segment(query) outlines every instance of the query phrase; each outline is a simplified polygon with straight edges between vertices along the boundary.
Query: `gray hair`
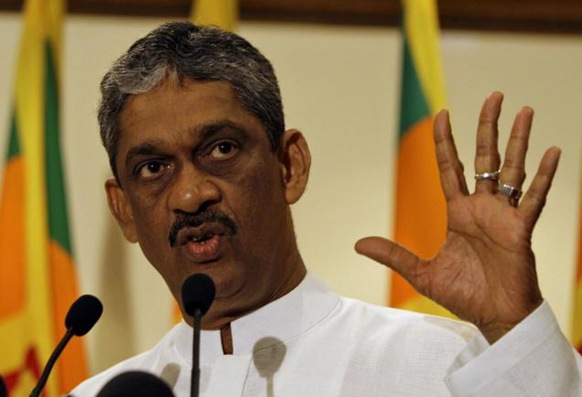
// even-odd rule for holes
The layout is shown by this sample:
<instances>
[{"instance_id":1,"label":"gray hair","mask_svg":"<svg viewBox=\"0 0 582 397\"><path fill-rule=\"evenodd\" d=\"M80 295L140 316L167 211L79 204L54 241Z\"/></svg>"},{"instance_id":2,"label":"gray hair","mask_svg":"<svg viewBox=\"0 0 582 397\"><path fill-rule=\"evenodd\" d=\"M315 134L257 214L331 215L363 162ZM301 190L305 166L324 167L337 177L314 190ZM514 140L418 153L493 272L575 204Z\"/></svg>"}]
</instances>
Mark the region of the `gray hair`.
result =
<instances>
[{"instance_id":1,"label":"gray hair","mask_svg":"<svg viewBox=\"0 0 582 397\"><path fill-rule=\"evenodd\" d=\"M98 119L102 142L108 154L111 168L117 178L116 159L120 134L119 117L129 96L149 92L163 83L170 75L180 80L186 78L201 81L228 81L233 87L237 97L243 107L258 119L269 134L269 139L273 150L278 149L285 127L280 91L272 65L258 50L242 37L215 27L201 26L186 22L170 22L162 25L134 43L125 54L116 61L101 81L101 100L98 112Z\"/></svg>"}]
</instances>

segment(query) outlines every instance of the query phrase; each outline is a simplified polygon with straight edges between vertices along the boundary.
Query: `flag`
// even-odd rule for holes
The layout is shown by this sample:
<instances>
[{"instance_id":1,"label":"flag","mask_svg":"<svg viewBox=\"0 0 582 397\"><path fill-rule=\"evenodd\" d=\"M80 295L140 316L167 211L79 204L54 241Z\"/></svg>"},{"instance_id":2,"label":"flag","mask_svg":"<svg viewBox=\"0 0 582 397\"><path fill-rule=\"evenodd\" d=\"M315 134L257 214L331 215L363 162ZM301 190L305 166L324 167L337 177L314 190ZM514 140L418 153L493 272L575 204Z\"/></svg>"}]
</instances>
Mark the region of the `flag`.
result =
<instances>
[{"instance_id":1,"label":"flag","mask_svg":"<svg viewBox=\"0 0 582 397\"><path fill-rule=\"evenodd\" d=\"M24 7L24 22L17 67L13 105L0 199L0 345L0 373L5 379L11 397L28 396L37 380L54 347L65 333L64 320L69 307L77 296L74 265L72 256L60 152L59 129L58 84L62 18L65 11L65 0L26 0ZM79 340L73 340L55 367L47 385L45 397L61 396L86 377L87 372L83 348Z\"/></svg>"},{"instance_id":2,"label":"flag","mask_svg":"<svg viewBox=\"0 0 582 397\"><path fill-rule=\"evenodd\" d=\"M238 13L238 0L194 0L193 7L192 5L191 20L196 23L207 25L213 25L229 31L235 31L236 29Z\"/></svg>"},{"instance_id":3,"label":"flag","mask_svg":"<svg viewBox=\"0 0 582 397\"><path fill-rule=\"evenodd\" d=\"M572 325L572 340L573 344L580 354L582 354L582 196L580 199L579 221L578 234L578 253L576 274L574 288L573 316Z\"/></svg>"},{"instance_id":4,"label":"flag","mask_svg":"<svg viewBox=\"0 0 582 397\"><path fill-rule=\"evenodd\" d=\"M403 0L403 43L400 117L396 193L394 240L424 258L431 258L436 254L445 239L446 231L446 206L440 183L433 139L433 116L445 106L445 93L438 38L439 31L436 0ZM442 315L449 315L447 311L427 298L420 295L400 276L391 272L390 306L411 310Z\"/></svg>"}]
</instances>

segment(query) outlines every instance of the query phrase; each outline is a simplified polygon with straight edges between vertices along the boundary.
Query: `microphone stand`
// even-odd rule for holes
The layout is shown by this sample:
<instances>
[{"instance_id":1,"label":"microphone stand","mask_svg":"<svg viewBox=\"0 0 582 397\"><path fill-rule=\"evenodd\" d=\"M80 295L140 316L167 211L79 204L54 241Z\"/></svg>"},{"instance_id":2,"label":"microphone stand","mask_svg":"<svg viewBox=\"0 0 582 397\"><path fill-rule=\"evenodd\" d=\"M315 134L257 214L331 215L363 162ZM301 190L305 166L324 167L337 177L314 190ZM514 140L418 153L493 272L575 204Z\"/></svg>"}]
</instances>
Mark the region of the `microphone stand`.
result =
<instances>
[{"instance_id":1,"label":"microphone stand","mask_svg":"<svg viewBox=\"0 0 582 397\"><path fill-rule=\"evenodd\" d=\"M48 360L36 386L31 393L29 397L38 397L42 391L46 383L54 365L56 361L70 340L74 335L74 331L72 327L67 329L66 333L57 346Z\"/></svg>"},{"instance_id":2,"label":"microphone stand","mask_svg":"<svg viewBox=\"0 0 582 397\"><path fill-rule=\"evenodd\" d=\"M204 274L200 273L189 276L184 282L182 286L182 298L183 312L193 318L193 334L192 353L191 384L190 393L191 397L198 397L199 393L200 371L200 341L201 319L212 303L216 292L214 283L210 277Z\"/></svg>"},{"instance_id":3,"label":"microphone stand","mask_svg":"<svg viewBox=\"0 0 582 397\"><path fill-rule=\"evenodd\" d=\"M191 388L190 397L199 397L200 368L199 360L200 352L200 341L201 323L202 313L200 308L195 308L194 315L193 314L194 323L192 359L191 380Z\"/></svg>"}]
</instances>

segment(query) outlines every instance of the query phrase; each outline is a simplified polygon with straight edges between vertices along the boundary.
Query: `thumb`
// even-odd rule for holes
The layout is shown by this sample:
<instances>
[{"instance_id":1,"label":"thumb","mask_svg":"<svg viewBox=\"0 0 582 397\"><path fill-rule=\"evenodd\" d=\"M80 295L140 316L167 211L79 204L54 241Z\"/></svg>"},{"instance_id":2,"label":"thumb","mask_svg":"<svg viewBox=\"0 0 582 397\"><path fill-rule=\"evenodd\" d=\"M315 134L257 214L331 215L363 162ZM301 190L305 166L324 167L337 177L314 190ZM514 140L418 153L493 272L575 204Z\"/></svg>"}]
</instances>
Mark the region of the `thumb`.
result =
<instances>
[{"instance_id":1,"label":"thumb","mask_svg":"<svg viewBox=\"0 0 582 397\"><path fill-rule=\"evenodd\" d=\"M420 264L419 258L414 254L403 247L390 240L380 237L366 237L356 242L355 247L356 252L384 265L396 271L406 279L410 281L410 275L413 275Z\"/></svg>"}]
</instances>

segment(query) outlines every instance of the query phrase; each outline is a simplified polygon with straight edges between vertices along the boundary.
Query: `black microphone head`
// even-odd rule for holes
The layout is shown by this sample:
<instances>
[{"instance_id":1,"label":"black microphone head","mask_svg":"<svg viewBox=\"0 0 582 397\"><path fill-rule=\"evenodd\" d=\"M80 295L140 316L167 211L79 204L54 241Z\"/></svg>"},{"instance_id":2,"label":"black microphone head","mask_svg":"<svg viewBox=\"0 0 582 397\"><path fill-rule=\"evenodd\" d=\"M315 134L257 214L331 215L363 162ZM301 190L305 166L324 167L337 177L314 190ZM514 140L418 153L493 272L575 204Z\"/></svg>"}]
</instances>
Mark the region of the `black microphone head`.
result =
<instances>
[{"instance_id":1,"label":"black microphone head","mask_svg":"<svg viewBox=\"0 0 582 397\"><path fill-rule=\"evenodd\" d=\"M103 311L103 306L99 299L91 295L82 295L72 304L66 316L65 323L66 328L72 330L73 334L77 336L82 336L91 330L91 329L99 319Z\"/></svg>"},{"instance_id":2,"label":"black microphone head","mask_svg":"<svg viewBox=\"0 0 582 397\"><path fill-rule=\"evenodd\" d=\"M142 371L127 371L116 376L106 383L104 386L95 397L174 397L172 390L163 380L149 373Z\"/></svg>"},{"instance_id":3,"label":"black microphone head","mask_svg":"<svg viewBox=\"0 0 582 397\"><path fill-rule=\"evenodd\" d=\"M182 303L184 311L190 316L194 316L195 310L198 308L203 316L207 312L213 301L215 296L215 284L209 276L200 273L189 276L183 283L181 292L182 294Z\"/></svg>"}]
</instances>

